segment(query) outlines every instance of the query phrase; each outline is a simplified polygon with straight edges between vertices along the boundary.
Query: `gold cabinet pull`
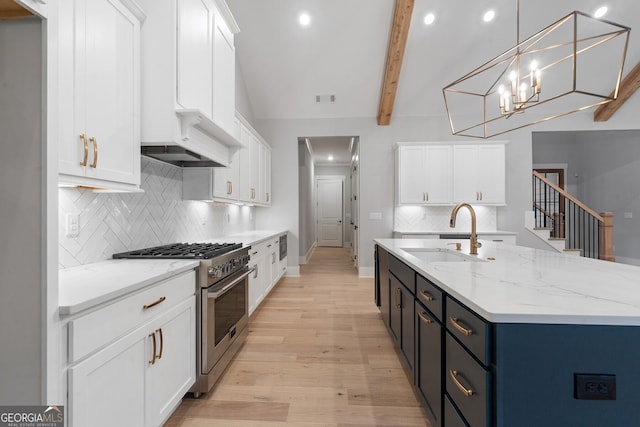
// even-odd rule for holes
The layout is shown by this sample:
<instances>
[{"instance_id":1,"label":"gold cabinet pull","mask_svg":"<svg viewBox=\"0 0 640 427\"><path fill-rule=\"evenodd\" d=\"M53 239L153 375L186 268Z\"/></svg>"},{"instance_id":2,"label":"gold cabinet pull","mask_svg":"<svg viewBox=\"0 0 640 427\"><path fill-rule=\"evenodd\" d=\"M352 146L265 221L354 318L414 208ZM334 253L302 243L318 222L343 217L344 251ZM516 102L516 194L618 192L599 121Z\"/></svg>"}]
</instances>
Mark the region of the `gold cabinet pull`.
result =
<instances>
[{"instance_id":1,"label":"gold cabinet pull","mask_svg":"<svg viewBox=\"0 0 640 427\"><path fill-rule=\"evenodd\" d=\"M148 363L153 365L155 363L156 357L156 351L157 349L155 331L154 333L150 333L149 335L152 339L153 346L152 349L153 356L151 360L148 361Z\"/></svg>"},{"instance_id":2,"label":"gold cabinet pull","mask_svg":"<svg viewBox=\"0 0 640 427\"><path fill-rule=\"evenodd\" d=\"M83 134L80 135L80 137L83 141L83 149L84 153L83 155L83 159L80 163L81 166L86 166L88 161L88 142L87 135L83 133Z\"/></svg>"},{"instance_id":3,"label":"gold cabinet pull","mask_svg":"<svg viewBox=\"0 0 640 427\"><path fill-rule=\"evenodd\" d=\"M143 310L146 310L151 308L165 301L167 297L163 296L157 300L150 304L145 305L143 306Z\"/></svg>"},{"instance_id":4,"label":"gold cabinet pull","mask_svg":"<svg viewBox=\"0 0 640 427\"><path fill-rule=\"evenodd\" d=\"M420 311L418 314L421 320L427 324L430 324L434 322L427 316L427 315L424 311Z\"/></svg>"},{"instance_id":5,"label":"gold cabinet pull","mask_svg":"<svg viewBox=\"0 0 640 427\"><path fill-rule=\"evenodd\" d=\"M430 302L434 300L434 297L427 292L426 291L422 291L418 294L420 298L428 302Z\"/></svg>"},{"instance_id":6,"label":"gold cabinet pull","mask_svg":"<svg viewBox=\"0 0 640 427\"><path fill-rule=\"evenodd\" d=\"M401 309L400 292L401 292L399 287L394 290L396 302L396 307L397 309Z\"/></svg>"},{"instance_id":7,"label":"gold cabinet pull","mask_svg":"<svg viewBox=\"0 0 640 427\"><path fill-rule=\"evenodd\" d=\"M159 334L160 340L160 350L157 358L158 360L162 358L163 350L163 336L162 329L160 328L155 331Z\"/></svg>"},{"instance_id":8,"label":"gold cabinet pull","mask_svg":"<svg viewBox=\"0 0 640 427\"><path fill-rule=\"evenodd\" d=\"M258 265L256 265L254 271L254 278L255 280L258 276Z\"/></svg>"},{"instance_id":9,"label":"gold cabinet pull","mask_svg":"<svg viewBox=\"0 0 640 427\"><path fill-rule=\"evenodd\" d=\"M424 193L426 194L426 201L429 201L429 193L428 192Z\"/></svg>"},{"instance_id":10,"label":"gold cabinet pull","mask_svg":"<svg viewBox=\"0 0 640 427\"><path fill-rule=\"evenodd\" d=\"M97 141L95 137L91 137L90 140L92 142L94 149L94 158L92 163L90 166L91 168L95 168L97 167L98 155L98 146Z\"/></svg>"},{"instance_id":11,"label":"gold cabinet pull","mask_svg":"<svg viewBox=\"0 0 640 427\"><path fill-rule=\"evenodd\" d=\"M455 370L450 370L449 373L451 378L454 383L460 390L465 396L469 397L473 395L474 394L473 390L465 387L461 382L458 377L458 372Z\"/></svg>"},{"instance_id":12,"label":"gold cabinet pull","mask_svg":"<svg viewBox=\"0 0 640 427\"><path fill-rule=\"evenodd\" d=\"M471 336L473 334L473 330L465 328L460 324L458 319L453 317L449 317L450 321L452 324L458 331L467 336Z\"/></svg>"}]
</instances>

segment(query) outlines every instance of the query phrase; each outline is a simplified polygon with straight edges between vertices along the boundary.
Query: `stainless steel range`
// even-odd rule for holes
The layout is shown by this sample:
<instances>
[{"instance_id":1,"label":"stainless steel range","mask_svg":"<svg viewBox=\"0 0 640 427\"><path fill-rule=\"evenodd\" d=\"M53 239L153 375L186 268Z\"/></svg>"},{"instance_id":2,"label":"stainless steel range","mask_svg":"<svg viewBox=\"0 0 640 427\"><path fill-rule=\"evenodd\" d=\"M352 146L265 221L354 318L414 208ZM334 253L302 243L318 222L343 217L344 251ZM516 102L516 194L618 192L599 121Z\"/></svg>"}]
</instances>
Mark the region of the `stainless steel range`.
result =
<instances>
[{"instance_id":1,"label":"stainless steel range","mask_svg":"<svg viewBox=\"0 0 640 427\"><path fill-rule=\"evenodd\" d=\"M190 391L197 397L209 391L243 343L247 335L248 313L248 277L251 271L248 267L249 255L249 248L237 243L212 244L206 243L179 243L115 254L112 258L132 258L201 259L196 294L196 317L197 367L196 382Z\"/></svg>"}]
</instances>

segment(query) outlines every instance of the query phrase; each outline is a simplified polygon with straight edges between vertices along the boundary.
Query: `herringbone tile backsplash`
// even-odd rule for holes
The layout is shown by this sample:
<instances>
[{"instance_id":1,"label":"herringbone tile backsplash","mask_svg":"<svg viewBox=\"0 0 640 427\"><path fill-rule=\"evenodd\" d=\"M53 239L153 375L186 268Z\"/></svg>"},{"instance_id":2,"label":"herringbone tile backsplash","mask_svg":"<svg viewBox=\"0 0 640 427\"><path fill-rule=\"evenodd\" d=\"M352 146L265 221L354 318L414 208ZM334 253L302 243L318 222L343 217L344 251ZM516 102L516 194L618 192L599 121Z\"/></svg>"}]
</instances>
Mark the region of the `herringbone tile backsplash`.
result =
<instances>
[{"instance_id":1,"label":"herringbone tile backsplash","mask_svg":"<svg viewBox=\"0 0 640 427\"><path fill-rule=\"evenodd\" d=\"M59 188L59 268L65 268L110 259L113 253L177 242L194 242L219 236L253 230L255 226L254 211L251 207L182 200L182 169L177 167L142 157L141 186L145 193L95 193L87 189ZM66 236L66 224L67 214L80 214L80 230L77 237Z\"/></svg>"}]
</instances>

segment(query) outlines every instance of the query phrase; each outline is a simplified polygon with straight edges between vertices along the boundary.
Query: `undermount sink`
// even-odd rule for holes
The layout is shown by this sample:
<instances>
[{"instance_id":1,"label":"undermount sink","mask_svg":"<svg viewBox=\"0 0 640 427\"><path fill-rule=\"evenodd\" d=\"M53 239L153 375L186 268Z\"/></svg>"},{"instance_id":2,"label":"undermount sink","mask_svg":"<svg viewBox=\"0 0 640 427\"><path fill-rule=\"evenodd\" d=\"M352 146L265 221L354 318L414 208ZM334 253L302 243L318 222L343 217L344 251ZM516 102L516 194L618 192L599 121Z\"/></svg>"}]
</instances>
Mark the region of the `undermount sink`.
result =
<instances>
[{"instance_id":1,"label":"undermount sink","mask_svg":"<svg viewBox=\"0 0 640 427\"><path fill-rule=\"evenodd\" d=\"M410 248L406 249L401 249L423 261L428 262L480 262L484 261L476 256L472 256L461 252L442 248Z\"/></svg>"}]
</instances>

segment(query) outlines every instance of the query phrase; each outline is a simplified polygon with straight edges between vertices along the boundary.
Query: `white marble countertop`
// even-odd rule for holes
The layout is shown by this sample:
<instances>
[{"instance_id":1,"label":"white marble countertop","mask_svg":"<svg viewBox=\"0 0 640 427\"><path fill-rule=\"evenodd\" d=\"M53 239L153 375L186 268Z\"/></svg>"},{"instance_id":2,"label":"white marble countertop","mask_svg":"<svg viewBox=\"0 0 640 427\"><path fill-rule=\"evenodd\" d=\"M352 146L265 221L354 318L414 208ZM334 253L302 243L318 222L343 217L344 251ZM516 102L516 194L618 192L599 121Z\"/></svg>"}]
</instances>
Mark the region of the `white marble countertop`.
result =
<instances>
[{"instance_id":1,"label":"white marble countertop","mask_svg":"<svg viewBox=\"0 0 640 427\"><path fill-rule=\"evenodd\" d=\"M179 260L119 259L90 264L59 270L59 315L71 315L143 288L151 284L199 266L200 260ZM205 243L228 242L241 243L246 247L288 232L284 230L256 230L247 232L201 240Z\"/></svg>"},{"instance_id":2,"label":"white marble countertop","mask_svg":"<svg viewBox=\"0 0 640 427\"><path fill-rule=\"evenodd\" d=\"M199 267L199 260L156 260L142 259L138 260L126 259L117 259L90 264L59 270L59 312L60 316L71 315L117 298L140 289L157 282L195 268Z\"/></svg>"},{"instance_id":3,"label":"white marble countertop","mask_svg":"<svg viewBox=\"0 0 640 427\"><path fill-rule=\"evenodd\" d=\"M240 233L222 236L211 239L211 242L225 242L242 243L243 245L248 246L259 243L263 241L283 234L287 234L288 230L254 230Z\"/></svg>"},{"instance_id":4,"label":"white marble countertop","mask_svg":"<svg viewBox=\"0 0 640 427\"><path fill-rule=\"evenodd\" d=\"M376 242L488 321L499 323L591 324L598 325L640 325L640 267L585 258L484 240L477 256L478 262L428 262L408 252L407 249L447 249L456 253L452 240L426 239L375 239ZM461 239L463 254L469 254L469 241Z\"/></svg>"}]
</instances>

